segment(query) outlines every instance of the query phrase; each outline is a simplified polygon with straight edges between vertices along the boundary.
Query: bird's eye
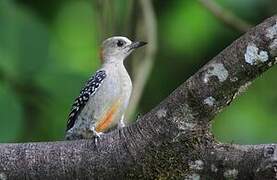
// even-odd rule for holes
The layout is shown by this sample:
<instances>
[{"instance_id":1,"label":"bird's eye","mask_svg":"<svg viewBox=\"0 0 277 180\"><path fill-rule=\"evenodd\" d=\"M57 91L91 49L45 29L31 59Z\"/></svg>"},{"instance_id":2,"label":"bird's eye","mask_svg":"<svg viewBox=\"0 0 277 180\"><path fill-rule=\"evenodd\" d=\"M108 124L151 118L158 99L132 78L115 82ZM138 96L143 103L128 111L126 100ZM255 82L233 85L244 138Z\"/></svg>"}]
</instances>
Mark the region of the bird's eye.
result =
<instances>
[{"instance_id":1,"label":"bird's eye","mask_svg":"<svg viewBox=\"0 0 277 180\"><path fill-rule=\"evenodd\" d=\"M120 47L122 47L124 45L124 41L120 40L117 41L117 46Z\"/></svg>"}]
</instances>

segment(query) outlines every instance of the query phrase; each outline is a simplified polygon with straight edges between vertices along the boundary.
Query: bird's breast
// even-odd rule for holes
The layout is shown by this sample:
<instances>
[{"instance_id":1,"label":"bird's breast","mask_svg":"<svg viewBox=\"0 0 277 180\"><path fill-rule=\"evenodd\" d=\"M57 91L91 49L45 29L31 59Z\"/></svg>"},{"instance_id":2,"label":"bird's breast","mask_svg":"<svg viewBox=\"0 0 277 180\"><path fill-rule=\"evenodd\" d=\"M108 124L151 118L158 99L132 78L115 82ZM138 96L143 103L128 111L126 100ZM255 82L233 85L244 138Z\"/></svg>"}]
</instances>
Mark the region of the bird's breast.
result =
<instances>
[{"instance_id":1,"label":"bird's breast","mask_svg":"<svg viewBox=\"0 0 277 180\"><path fill-rule=\"evenodd\" d=\"M109 70L109 71L101 87L102 89L96 93L94 97L91 98L90 102L94 104L91 110L91 114L96 121L96 129L101 132L105 132L105 130L116 125L119 121L125 112L128 105L132 90L132 83L130 78L127 72L124 67L124 70L117 69Z\"/></svg>"}]
</instances>

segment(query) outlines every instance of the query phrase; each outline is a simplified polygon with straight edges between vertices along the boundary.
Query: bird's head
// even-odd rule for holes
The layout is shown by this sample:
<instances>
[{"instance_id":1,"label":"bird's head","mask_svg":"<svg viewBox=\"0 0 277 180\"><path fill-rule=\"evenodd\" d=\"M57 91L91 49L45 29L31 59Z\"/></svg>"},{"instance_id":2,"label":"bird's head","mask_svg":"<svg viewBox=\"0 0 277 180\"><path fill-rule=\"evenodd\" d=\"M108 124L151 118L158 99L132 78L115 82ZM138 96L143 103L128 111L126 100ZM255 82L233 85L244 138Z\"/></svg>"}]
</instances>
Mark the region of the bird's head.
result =
<instances>
[{"instance_id":1,"label":"bird's head","mask_svg":"<svg viewBox=\"0 0 277 180\"><path fill-rule=\"evenodd\" d=\"M133 42L125 37L118 36L114 36L105 40L102 44L100 52L100 56L102 63L109 62L121 62L135 49L143 46L147 44L146 42L139 42L141 41Z\"/></svg>"}]
</instances>

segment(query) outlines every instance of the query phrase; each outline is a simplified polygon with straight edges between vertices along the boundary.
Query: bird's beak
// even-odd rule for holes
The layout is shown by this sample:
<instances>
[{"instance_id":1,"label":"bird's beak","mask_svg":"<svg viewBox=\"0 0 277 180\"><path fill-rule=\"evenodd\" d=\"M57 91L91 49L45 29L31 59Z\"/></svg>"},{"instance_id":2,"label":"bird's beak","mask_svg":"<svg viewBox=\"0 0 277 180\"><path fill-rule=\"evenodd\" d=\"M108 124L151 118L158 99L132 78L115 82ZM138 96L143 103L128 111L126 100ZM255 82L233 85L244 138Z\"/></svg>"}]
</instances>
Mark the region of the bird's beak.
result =
<instances>
[{"instance_id":1,"label":"bird's beak","mask_svg":"<svg viewBox=\"0 0 277 180\"><path fill-rule=\"evenodd\" d=\"M135 42L133 42L129 47L130 49L129 50L135 49L143 46L147 44L147 42L139 41Z\"/></svg>"}]
</instances>

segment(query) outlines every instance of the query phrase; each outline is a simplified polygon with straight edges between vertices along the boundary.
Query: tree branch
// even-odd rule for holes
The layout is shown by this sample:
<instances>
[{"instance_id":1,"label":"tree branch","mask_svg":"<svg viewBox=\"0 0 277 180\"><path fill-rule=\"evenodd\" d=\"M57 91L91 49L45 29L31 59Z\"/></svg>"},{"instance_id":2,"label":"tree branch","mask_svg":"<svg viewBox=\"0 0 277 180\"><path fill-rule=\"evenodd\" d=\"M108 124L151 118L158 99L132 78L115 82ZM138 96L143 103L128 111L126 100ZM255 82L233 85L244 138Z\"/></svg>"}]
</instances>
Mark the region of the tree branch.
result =
<instances>
[{"instance_id":1,"label":"tree branch","mask_svg":"<svg viewBox=\"0 0 277 180\"><path fill-rule=\"evenodd\" d=\"M140 0L139 3L141 7L144 19L142 24L140 21L138 25L138 29L139 28L143 27L142 34L146 37L141 39L146 39L147 42L151 42L146 46L146 51L144 56L135 56L133 60L135 68L134 67L133 80L133 93L130 100L129 106L126 113L126 119L130 119L134 114L138 105L144 90L144 88L146 84L152 69L154 63L157 47L157 24L153 6L151 0ZM136 33L139 34L139 32Z\"/></svg>"},{"instance_id":2,"label":"tree branch","mask_svg":"<svg viewBox=\"0 0 277 180\"><path fill-rule=\"evenodd\" d=\"M277 61L277 15L254 28L234 42L192 76L154 109L142 117L135 123L125 128L116 130L104 135L102 139L96 142L92 140L85 140L62 142L7 144L0 144L0 176L10 179L98 179L143 178L164 178L169 177L193 179L193 178L214 179L232 178L237 179L275 179L277 174L277 145L244 145L220 144L215 140L210 132L211 121L220 111L231 103L235 97L244 90L247 85L265 71L274 65Z\"/></svg>"},{"instance_id":3,"label":"tree branch","mask_svg":"<svg viewBox=\"0 0 277 180\"><path fill-rule=\"evenodd\" d=\"M198 0L205 8L211 12L214 16L225 24L234 29L241 32L246 32L253 26L240 18L231 12L226 9L224 9L215 2L212 0Z\"/></svg>"}]
</instances>

